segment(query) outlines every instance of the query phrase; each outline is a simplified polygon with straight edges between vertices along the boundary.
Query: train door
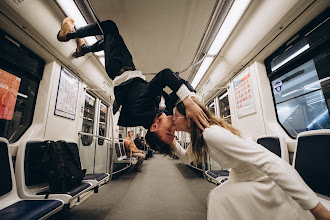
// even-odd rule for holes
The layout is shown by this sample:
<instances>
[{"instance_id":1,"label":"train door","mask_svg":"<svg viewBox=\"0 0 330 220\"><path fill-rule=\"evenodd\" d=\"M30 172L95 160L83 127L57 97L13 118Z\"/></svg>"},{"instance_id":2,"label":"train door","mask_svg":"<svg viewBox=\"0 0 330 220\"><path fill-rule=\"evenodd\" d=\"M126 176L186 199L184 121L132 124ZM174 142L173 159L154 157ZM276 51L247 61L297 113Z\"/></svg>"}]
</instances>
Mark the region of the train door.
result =
<instances>
[{"instance_id":1,"label":"train door","mask_svg":"<svg viewBox=\"0 0 330 220\"><path fill-rule=\"evenodd\" d=\"M109 172L110 162L113 160L110 160L110 151L111 141L108 137L113 135L109 132L110 130L110 110L109 106L99 99L91 94L87 93L85 95L84 106L83 121L81 130L83 134L81 134L80 143L80 152L82 163L84 168L87 169L87 173L100 173Z\"/></svg>"},{"instance_id":2,"label":"train door","mask_svg":"<svg viewBox=\"0 0 330 220\"><path fill-rule=\"evenodd\" d=\"M96 137L97 141L95 143L96 147L95 148L95 161L94 172L97 173L103 173L107 172L107 166L109 158L109 150L110 144L111 144L109 140L99 137ZM108 115L108 111L109 107L100 100L98 98L98 120L97 127L96 131L98 136L106 137L109 129Z\"/></svg>"},{"instance_id":3,"label":"train door","mask_svg":"<svg viewBox=\"0 0 330 220\"><path fill-rule=\"evenodd\" d=\"M206 154L204 161L203 168L205 177L210 181L215 183L216 184L220 184L226 180L228 175L228 171L224 170L226 168L224 168L217 163L209 154ZM208 106L209 110L215 114L216 116L224 119L229 123L231 123L231 119L229 102L228 97L228 92L226 91L214 99Z\"/></svg>"},{"instance_id":4,"label":"train door","mask_svg":"<svg viewBox=\"0 0 330 220\"><path fill-rule=\"evenodd\" d=\"M81 131L87 135L81 135L80 140L80 154L82 163L84 168L87 169L87 173L92 173L94 172L95 150L95 139L93 135L95 132L95 122L97 118L95 114L96 108L96 98L87 92L85 95L84 107L83 120L82 127Z\"/></svg>"},{"instance_id":5,"label":"train door","mask_svg":"<svg viewBox=\"0 0 330 220\"><path fill-rule=\"evenodd\" d=\"M228 92L223 93L225 94L220 95L218 99L219 113L219 117L223 118L224 119L229 123L231 124L231 116L229 102L228 96Z\"/></svg>"},{"instance_id":6,"label":"train door","mask_svg":"<svg viewBox=\"0 0 330 220\"><path fill-rule=\"evenodd\" d=\"M208 155L207 156L207 166L205 166L207 170L221 170L222 168L221 166ZM219 113L219 109L218 105L215 104L219 102L217 101L219 100L215 99L208 105L209 110L213 113L218 117L220 115L216 114Z\"/></svg>"}]
</instances>

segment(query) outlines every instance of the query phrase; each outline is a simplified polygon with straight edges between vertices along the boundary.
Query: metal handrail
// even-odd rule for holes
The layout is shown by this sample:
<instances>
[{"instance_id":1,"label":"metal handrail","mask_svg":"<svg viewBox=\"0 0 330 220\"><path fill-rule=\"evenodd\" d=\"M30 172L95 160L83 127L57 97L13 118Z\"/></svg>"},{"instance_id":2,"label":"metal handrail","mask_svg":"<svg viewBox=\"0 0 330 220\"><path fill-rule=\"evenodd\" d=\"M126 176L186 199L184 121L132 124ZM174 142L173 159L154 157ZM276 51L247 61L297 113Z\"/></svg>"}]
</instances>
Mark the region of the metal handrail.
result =
<instances>
[{"instance_id":1,"label":"metal handrail","mask_svg":"<svg viewBox=\"0 0 330 220\"><path fill-rule=\"evenodd\" d=\"M109 141L116 140L121 140L133 143L133 141L127 140L123 138L109 138L102 136L89 133L87 133L79 131L78 134L79 135L83 135L95 137L104 139Z\"/></svg>"},{"instance_id":2,"label":"metal handrail","mask_svg":"<svg viewBox=\"0 0 330 220\"><path fill-rule=\"evenodd\" d=\"M119 140L130 142L131 142L131 144L135 142L128 140L127 140L123 138L110 138L102 136L89 133L87 133L79 131L78 134L79 135L84 135L93 137L100 138L104 139L108 141ZM132 165L132 149L130 149L130 154L129 159L130 157L130 162L128 166L124 168L117 171L111 173L111 174L115 174L124 170L128 168ZM114 148L114 145L110 147L113 151Z\"/></svg>"}]
</instances>

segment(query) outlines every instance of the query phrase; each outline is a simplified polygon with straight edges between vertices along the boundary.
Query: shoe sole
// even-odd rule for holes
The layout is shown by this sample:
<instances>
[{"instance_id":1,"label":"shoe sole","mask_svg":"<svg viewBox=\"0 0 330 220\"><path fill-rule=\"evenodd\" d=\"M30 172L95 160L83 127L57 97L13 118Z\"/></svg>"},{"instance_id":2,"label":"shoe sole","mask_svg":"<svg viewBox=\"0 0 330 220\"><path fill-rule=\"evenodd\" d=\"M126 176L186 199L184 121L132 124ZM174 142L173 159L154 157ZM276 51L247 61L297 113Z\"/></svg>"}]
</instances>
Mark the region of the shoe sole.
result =
<instances>
[{"instance_id":1,"label":"shoe sole","mask_svg":"<svg viewBox=\"0 0 330 220\"><path fill-rule=\"evenodd\" d=\"M74 22L73 18L69 17L68 17L64 19L62 24L61 29L58 34L57 37L58 40L62 42L67 42L68 40L66 38L66 34L68 34L70 32L74 31Z\"/></svg>"}]
</instances>

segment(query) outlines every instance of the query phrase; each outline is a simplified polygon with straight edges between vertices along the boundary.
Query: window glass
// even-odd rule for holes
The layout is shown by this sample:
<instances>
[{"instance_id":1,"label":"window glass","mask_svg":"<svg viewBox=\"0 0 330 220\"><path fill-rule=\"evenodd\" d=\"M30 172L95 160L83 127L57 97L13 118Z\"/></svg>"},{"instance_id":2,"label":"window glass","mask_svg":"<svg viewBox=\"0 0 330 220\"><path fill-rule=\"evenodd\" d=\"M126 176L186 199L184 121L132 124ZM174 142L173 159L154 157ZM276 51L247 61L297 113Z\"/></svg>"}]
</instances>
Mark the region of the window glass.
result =
<instances>
[{"instance_id":1,"label":"window glass","mask_svg":"<svg viewBox=\"0 0 330 220\"><path fill-rule=\"evenodd\" d=\"M303 39L297 42L297 43L290 47L281 54L272 60L270 64L271 66L271 70L274 71L279 68L283 65L288 62L302 53L306 50L310 48L310 46L308 43L306 38L303 38Z\"/></svg>"},{"instance_id":2,"label":"window glass","mask_svg":"<svg viewBox=\"0 0 330 220\"><path fill-rule=\"evenodd\" d=\"M85 97L85 101L84 112L82 128L82 132L87 133L93 134L94 123L95 107L95 98L87 93L86 93ZM84 146L88 146L92 144L93 138L92 136L81 135L81 139Z\"/></svg>"},{"instance_id":3,"label":"window glass","mask_svg":"<svg viewBox=\"0 0 330 220\"><path fill-rule=\"evenodd\" d=\"M22 78L20 84L18 92L15 106L13 116L11 120L0 119L0 136L7 138L10 143L16 142L22 135L31 124L32 122L33 115L38 85L36 82L26 79Z\"/></svg>"},{"instance_id":4,"label":"window glass","mask_svg":"<svg viewBox=\"0 0 330 220\"><path fill-rule=\"evenodd\" d=\"M326 129L330 128L329 110L330 102L330 57L329 53L323 53L311 60L310 60L282 76L271 81L273 94L276 106L277 116L280 123L292 138L296 138L299 133L307 130Z\"/></svg>"},{"instance_id":5,"label":"window glass","mask_svg":"<svg viewBox=\"0 0 330 220\"><path fill-rule=\"evenodd\" d=\"M330 101L330 50L329 45L330 33L328 28L330 23L329 19L324 20L317 18L318 23L312 22L297 34L298 38L294 44L282 48L283 50L272 55L265 61L270 79L276 110L278 120L284 129L292 138L296 138L299 133L304 131L330 128L330 119L329 115Z\"/></svg>"},{"instance_id":6,"label":"window glass","mask_svg":"<svg viewBox=\"0 0 330 220\"><path fill-rule=\"evenodd\" d=\"M326 64L330 69L330 56L328 55L322 54L316 58L317 62L315 64L314 59L307 62L295 69L272 81L272 88L275 101L278 119L281 124L292 137L296 138L299 133L307 130L326 129L330 128L329 110L330 102L330 94L329 90L330 84L330 71L328 71L328 75L322 79L320 79L319 74ZM317 66L319 66L320 71L319 72Z\"/></svg>"},{"instance_id":7,"label":"window glass","mask_svg":"<svg viewBox=\"0 0 330 220\"><path fill-rule=\"evenodd\" d=\"M106 134L107 120L107 111L108 107L102 103L100 103L100 113L99 118L100 116L99 123L99 136L104 136L105 138ZM98 138L98 143L99 145L103 145L104 143L104 139L100 138Z\"/></svg>"},{"instance_id":8,"label":"window glass","mask_svg":"<svg viewBox=\"0 0 330 220\"><path fill-rule=\"evenodd\" d=\"M319 77L318 77L316 68L312 59L306 63L276 79L272 81L273 91L274 96L276 104L283 102L310 92L317 90L321 88L319 81Z\"/></svg>"},{"instance_id":9,"label":"window glass","mask_svg":"<svg viewBox=\"0 0 330 220\"><path fill-rule=\"evenodd\" d=\"M230 108L229 103L228 94L227 92L225 93L219 97L219 103L220 117L225 119L227 122L231 124L231 119Z\"/></svg>"},{"instance_id":10,"label":"window glass","mask_svg":"<svg viewBox=\"0 0 330 220\"><path fill-rule=\"evenodd\" d=\"M41 58L36 55L23 45L0 29L0 106L0 136L6 138L11 144L19 140L19 139L31 125L34 113L39 84L43 74L44 62ZM11 82L11 78L19 80L19 85L14 86Z\"/></svg>"},{"instance_id":11,"label":"window glass","mask_svg":"<svg viewBox=\"0 0 330 220\"><path fill-rule=\"evenodd\" d=\"M209 106L209 110L214 114L215 114L215 104L213 101Z\"/></svg>"},{"instance_id":12,"label":"window glass","mask_svg":"<svg viewBox=\"0 0 330 220\"><path fill-rule=\"evenodd\" d=\"M292 137L296 137L301 132L308 130L325 129L330 128L330 122L328 108L325 101L323 93L321 90L318 90L313 92L309 93L276 105L278 116L280 122L286 129Z\"/></svg>"}]
</instances>

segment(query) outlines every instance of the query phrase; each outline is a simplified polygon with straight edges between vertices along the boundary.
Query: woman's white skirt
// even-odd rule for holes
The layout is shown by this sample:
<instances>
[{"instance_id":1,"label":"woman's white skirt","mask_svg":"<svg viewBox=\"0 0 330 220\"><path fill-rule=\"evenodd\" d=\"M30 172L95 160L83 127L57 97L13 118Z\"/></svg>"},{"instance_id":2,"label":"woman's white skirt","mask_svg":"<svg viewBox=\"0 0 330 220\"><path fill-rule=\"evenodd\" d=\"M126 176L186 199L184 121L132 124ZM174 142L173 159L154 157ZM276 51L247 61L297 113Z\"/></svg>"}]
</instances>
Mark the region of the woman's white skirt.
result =
<instances>
[{"instance_id":1,"label":"woman's white skirt","mask_svg":"<svg viewBox=\"0 0 330 220\"><path fill-rule=\"evenodd\" d=\"M269 179L259 182L237 182L230 180L212 190L208 197L208 202L207 219L210 220L220 219L227 220L280 220L312 220L314 217L309 210L303 210L298 203L289 196L278 186L271 180Z\"/></svg>"}]
</instances>

